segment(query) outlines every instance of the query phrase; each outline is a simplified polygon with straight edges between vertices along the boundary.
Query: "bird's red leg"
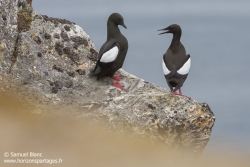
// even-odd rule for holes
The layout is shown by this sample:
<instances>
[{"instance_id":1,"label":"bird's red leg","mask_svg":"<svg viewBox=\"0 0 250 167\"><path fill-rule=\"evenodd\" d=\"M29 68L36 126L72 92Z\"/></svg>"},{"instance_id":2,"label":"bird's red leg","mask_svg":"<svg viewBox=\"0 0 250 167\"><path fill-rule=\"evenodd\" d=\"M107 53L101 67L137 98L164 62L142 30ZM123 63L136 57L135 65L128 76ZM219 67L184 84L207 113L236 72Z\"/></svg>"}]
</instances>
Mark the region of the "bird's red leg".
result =
<instances>
[{"instance_id":1,"label":"bird's red leg","mask_svg":"<svg viewBox=\"0 0 250 167\"><path fill-rule=\"evenodd\" d=\"M190 99L190 97L182 94L181 89L180 87L179 90L179 95L182 96L186 97Z\"/></svg>"},{"instance_id":2,"label":"bird's red leg","mask_svg":"<svg viewBox=\"0 0 250 167\"><path fill-rule=\"evenodd\" d=\"M118 81L122 80L121 79L121 77L117 75L115 75L111 78Z\"/></svg>"},{"instance_id":3,"label":"bird's red leg","mask_svg":"<svg viewBox=\"0 0 250 167\"><path fill-rule=\"evenodd\" d=\"M123 90L124 86L122 85L117 81L115 81L111 78L112 85L122 90Z\"/></svg>"},{"instance_id":4,"label":"bird's red leg","mask_svg":"<svg viewBox=\"0 0 250 167\"><path fill-rule=\"evenodd\" d=\"M176 95L180 95L178 93L171 90L170 92Z\"/></svg>"},{"instance_id":5,"label":"bird's red leg","mask_svg":"<svg viewBox=\"0 0 250 167\"><path fill-rule=\"evenodd\" d=\"M179 95L183 96L181 95L183 95L181 91L181 88L179 88Z\"/></svg>"}]
</instances>

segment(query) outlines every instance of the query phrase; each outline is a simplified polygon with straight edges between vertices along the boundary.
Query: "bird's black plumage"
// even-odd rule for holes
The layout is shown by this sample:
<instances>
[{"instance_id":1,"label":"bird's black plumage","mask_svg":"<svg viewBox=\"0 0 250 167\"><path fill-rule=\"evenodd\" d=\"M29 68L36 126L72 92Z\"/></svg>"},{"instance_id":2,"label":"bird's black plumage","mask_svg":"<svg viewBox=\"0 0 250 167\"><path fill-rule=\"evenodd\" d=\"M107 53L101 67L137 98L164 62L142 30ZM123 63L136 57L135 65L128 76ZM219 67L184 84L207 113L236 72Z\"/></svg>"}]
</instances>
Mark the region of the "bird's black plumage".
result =
<instances>
[{"instance_id":1,"label":"bird's black plumage","mask_svg":"<svg viewBox=\"0 0 250 167\"><path fill-rule=\"evenodd\" d=\"M181 92L178 94L182 95L181 90L181 88L188 75L191 64L191 60L190 55L186 53L185 47L183 45L180 40L182 33L181 27L177 24L173 24L165 28L157 31L165 31L159 34L171 33L173 34L173 38L169 47L166 52L163 56L163 60L162 65L164 75L166 79L168 85L171 90L171 92L175 92L178 90Z\"/></svg>"},{"instance_id":2,"label":"bird's black plumage","mask_svg":"<svg viewBox=\"0 0 250 167\"><path fill-rule=\"evenodd\" d=\"M118 13L114 13L109 16L107 23L107 39L105 43L102 46L99 52L98 57L95 68L94 69L93 74L97 75L97 80L103 77L113 77L116 71L121 68L124 62L127 53L128 47L128 42L125 36L121 34L120 29L119 31L118 25L120 25L126 28L123 17Z\"/></svg>"}]
</instances>

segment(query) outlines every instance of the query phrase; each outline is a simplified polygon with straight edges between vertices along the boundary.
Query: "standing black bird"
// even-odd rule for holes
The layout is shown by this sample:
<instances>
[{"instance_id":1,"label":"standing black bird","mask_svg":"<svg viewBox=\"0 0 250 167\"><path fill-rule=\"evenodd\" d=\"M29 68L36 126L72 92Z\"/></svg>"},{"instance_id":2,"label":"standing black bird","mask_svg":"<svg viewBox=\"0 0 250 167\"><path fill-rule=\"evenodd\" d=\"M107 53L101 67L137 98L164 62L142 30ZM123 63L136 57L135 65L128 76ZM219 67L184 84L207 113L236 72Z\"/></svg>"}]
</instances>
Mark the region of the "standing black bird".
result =
<instances>
[{"instance_id":1,"label":"standing black bird","mask_svg":"<svg viewBox=\"0 0 250 167\"><path fill-rule=\"evenodd\" d=\"M190 98L189 97L182 94L181 89L182 86L188 75L190 69L191 63L191 58L189 54L186 54L186 51L180 40L182 32L180 26L176 24L172 24L166 28L158 30L159 31L163 30L166 31L159 34L171 33L173 34L173 38L171 43L168 49L164 55L163 56L162 66L164 75L166 79L168 85L171 90L172 93L183 96ZM175 92L179 89L179 94Z\"/></svg>"},{"instance_id":2,"label":"standing black bird","mask_svg":"<svg viewBox=\"0 0 250 167\"><path fill-rule=\"evenodd\" d=\"M128 47L128 42L125 36L122 35L118 27L119 24L125 28L126 28L123 17L118 13L114 13L109 16L107 23L107 39L106 41L102 46L99 52L98 56L98 60L96 63L95 70L94 68L93 74L97 75L97 81L101 78L106 76L111 77L111 81L114 86L118 88L123 89L123 86L118 82L121 78L118 76L114 75L117 70L121 68L124 62L127 53Z\"/></svg>"}]
</instances>

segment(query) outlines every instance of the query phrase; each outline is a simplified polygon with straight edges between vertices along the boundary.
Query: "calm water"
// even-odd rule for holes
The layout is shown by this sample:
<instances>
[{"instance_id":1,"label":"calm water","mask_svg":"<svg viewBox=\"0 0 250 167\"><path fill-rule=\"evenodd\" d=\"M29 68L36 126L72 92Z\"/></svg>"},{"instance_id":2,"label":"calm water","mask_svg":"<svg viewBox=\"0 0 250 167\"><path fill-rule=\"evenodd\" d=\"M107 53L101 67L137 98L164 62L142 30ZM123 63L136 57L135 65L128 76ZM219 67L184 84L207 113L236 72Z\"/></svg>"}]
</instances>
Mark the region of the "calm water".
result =
<instances>
[{"instance_id":1,"label":"calm water","mask_svg":"<svg viewBox=\"0 0 250 167\"><path fill-rule=\"evenodd\" d=\"M127 38L129 42L129 49L123 69L147 81L168 89L161 68L161 60L171 41L172 35L168 34L159 36L157 30L168 26L173 23L179 24L182 28L182 36L181 40L187 51L192 56L192 65L190 73L183 87L183 93L200 102L205 102L209 104L216 117L216 121L209 144L206 148L206 152L216 151L215 149L230 149L238 148L249 153L250 147L250 120L249 104L250 102L250 50L250 1L218 1L212 0L208 2L194 1L190 2L182 1L142 1L138 2L132 1L122 1L118 0L100 1L94 0L90 1L74 0L62 2L59 0L45 0L41 1L33 1L33 6L36 12L53 17L65 18L74 22L83 28L95 44L98 50L106 39L106 22L109 15L114 12L118 12L123 15L126 25L129 29L120 28L122 32Z\"/></svg>"}]
</instances>

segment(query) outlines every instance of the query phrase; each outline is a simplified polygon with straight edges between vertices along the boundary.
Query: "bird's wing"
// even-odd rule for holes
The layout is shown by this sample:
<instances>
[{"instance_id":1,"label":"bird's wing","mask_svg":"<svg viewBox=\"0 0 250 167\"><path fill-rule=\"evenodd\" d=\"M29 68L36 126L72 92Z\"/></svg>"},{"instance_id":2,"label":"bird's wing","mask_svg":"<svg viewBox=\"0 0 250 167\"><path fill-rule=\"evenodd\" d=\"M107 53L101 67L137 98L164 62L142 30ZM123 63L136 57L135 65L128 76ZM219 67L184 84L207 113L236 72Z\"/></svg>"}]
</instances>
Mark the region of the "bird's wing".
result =
<instances>
[{"instance_id":1,"label":"bird's wing","mask_svg":"<svg viewBox=\"0 0 250 167\"><path fill-rule=\"evenodd\" d=\"M174 71L174 64L171 62L173 61L168 51L163 55L163 60L162 65L163 71L165 75L169 74L173 69Z\"/></svg>"},{"instance_id":2,"label":"bird's wing","mask_svg":"<svg viewBox=\"0 0 250 167\"><path fill-rule=\"evenodd\" d=\"M171 72L169 67L167 67L167 63L165 63L165 59L164 58L166 56L164 56L162 62L162 67L164 75L167 75Z\"/></svg>"},{"instance_id":3,"label":"bird's wing","mask_svg":"<svg viewBox=\"0 0 250 167\"><path fill-rule=\"evenodd\" d=\"M113 39L109 41L104 43L101 48L98 55L98 62L97 60L96 65L93 71L93 74L99 74L101 70L100 65L103 64L103 65L107 63L109 64L113 62L115 60L119 53L120 47L119 43L115 42L117 41Z\"/></svg>"},{"instance_id":4,"label":"bird's wing","mask_svg":"<svg viewBox=\"0 0 250 167\"><path fill-rule=\"evenodd\" d=\"M177 72L179 74L184 75L188 74L191 66L191 58L189 54L186 56L186 58L183 64Z\"/></svg>"},{"instance_id":5,"label":"bird's wing","mask_svg":"<svg viewBox=\"0 0 250 167\"><path fill-rule=\"evenodd\" d=\"M114 61L117 57L119 53L120 48L120 44L114 39L111 40L105 43L105 45L103 45L98 56L98 61L102 62L103 63L109 63Z\"/></svg>"},{"instance_id":6,"label":"bird's wing","mask_svg":"<svg viewBox=\"0 0 250 167\"><path fill-rule=\"evenodd\" d=\"M100 59L100 62L105 63L110 63L114 61L117 57L119 52L119 48L117 46L113 46L113 47L108 50L109 51L104 52Z\"/></svg>"}]
</instances>

